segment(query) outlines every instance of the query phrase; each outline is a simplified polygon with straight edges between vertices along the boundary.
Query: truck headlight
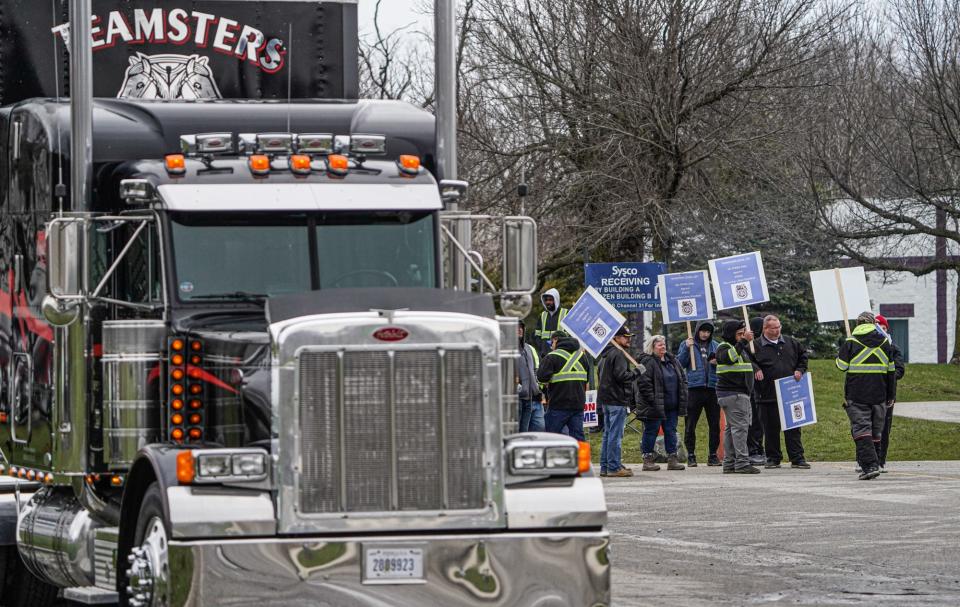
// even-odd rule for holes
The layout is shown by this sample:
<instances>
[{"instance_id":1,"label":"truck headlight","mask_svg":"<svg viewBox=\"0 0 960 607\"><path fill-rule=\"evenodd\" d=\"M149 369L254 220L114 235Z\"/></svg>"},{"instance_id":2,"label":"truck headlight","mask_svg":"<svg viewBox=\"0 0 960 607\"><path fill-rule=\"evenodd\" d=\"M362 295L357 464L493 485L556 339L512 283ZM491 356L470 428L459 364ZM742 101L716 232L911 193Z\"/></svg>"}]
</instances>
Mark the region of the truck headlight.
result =
<instances>
[{"instance_id":1,"label":"truck headlight","mask_svg":"<svg viewBox=\"0 0 960 607\"><path fill-rule=\"evenodd\" d=\"M188 453L182 464L185 473L188 466L195 470L195 476L188 479L186 473L181 480L181 484L205 483L245 482L262 480L267 477L268 469L268 454L261 449L194 449L180 454ZM178 466L182 465L178 456ZM178 479L180 471L178 467Z\"/></svg>"},{"instance_id":2,"label":"truck headlight","mask_svg":"<svg viewBox=\"0 0 960 607\"><path fill-rule=\"evenodd\" d=\"M582 443L566 437L539 433L535 434L516 435L508 439L506 444L507 458L511 473L517 475L573 475L588 471L590 467L590 452L589 443Z\"/></svg>"}]
</instances>

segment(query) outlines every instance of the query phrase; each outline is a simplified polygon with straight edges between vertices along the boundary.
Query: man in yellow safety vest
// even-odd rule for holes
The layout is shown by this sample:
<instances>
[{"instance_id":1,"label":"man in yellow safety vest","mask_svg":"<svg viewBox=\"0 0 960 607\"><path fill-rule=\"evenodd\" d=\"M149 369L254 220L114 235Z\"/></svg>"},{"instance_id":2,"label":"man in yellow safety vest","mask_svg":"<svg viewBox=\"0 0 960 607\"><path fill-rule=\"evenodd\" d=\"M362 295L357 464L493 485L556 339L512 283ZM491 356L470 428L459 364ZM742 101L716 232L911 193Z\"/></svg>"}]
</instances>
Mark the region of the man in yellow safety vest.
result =
<instances>
[{"instance_id":1,"label":"man in yellow safety vest","mask_svg":"<svg viewBox=\"0 0 960 607\"><path fill-rule=\"evenodd\" d=\"M852 437L855 442L857 459L860 469L859 480L870 480L880 474L880 467L875 443L880 444L887 408L893 406L896 392L896 372L893 349L887 336L876 328L874 315L870 312L863 312L858 316L857 325L850 336L840 347L836 361L837 368L845 372L845 390L843 406L850 420Z\"/></svg>"},{"instance_id":2,"label":"man in yellow safety vest","mask_svg":"<svg viewBox=\"0 0 960 607\"><path fill-rule=\"evenodd\" d=\"M555 331L552 337L556 348L541 359L540 367L537 372L537 379L546 386L548 408L545 417L546 432L561 433L565 427L569 435L581 441L585 441L583 429L583 415L588 377L587 371L583 363L584 354L578 341L563 331Z\"/></svg>"},{"instance_id":3,"label":"man in yellow safety vest","mask_svg":"<svg viewBox=\"0 0 960 607\"><path fill-rule=\"evenodd\" d=\"M554 332L561 328L560 323L567 314L568 310L560 306L560 296L557 289L552 288L541 294L541 301L543 308L537 322L535 334L535 344L541 357L547 356L551 350L551 342Z\"/></svg>"}]
</instances>

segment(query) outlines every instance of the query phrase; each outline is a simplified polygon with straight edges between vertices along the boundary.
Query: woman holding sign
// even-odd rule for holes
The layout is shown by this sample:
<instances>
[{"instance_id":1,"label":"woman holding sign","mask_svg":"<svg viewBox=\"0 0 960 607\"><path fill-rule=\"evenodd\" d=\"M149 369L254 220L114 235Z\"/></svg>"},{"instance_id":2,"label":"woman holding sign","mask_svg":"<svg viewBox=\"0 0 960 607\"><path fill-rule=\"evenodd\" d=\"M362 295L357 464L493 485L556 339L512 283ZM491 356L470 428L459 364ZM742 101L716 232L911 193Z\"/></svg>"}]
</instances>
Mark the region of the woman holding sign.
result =
<instances>
[{"instance_id":1,"label":"woman holding sign","mask_svg":"<svg viewBox=\"0 0 960 607\"><path fill-rule=\"evenodd\" d=\"M678 461L678 451L677 428L679 416L687 414L687 402L686 377L683 369L673 355L667 352L665 338L661 335L654 335L647 340L644 350L646 354L639 360L644 370L636 384L637 417L643 420L644 429L641 441L641 448L643 456L643 471L657 471L661 467L655 463L655 447L657 436L662 428L668 463L668 470L682 470L686 467Z\"/></svg>"}]
</instances>

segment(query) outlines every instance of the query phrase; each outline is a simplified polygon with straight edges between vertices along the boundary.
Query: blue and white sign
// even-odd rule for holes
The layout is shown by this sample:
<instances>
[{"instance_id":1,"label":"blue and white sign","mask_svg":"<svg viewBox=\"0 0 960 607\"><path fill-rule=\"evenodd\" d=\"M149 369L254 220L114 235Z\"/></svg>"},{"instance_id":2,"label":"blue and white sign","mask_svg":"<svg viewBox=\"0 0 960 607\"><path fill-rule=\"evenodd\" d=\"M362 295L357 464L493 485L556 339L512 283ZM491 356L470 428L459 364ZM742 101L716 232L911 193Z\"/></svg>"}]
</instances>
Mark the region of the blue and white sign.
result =
<instances>
[{"instance_id":1,"label":"blue and white sign","mask_svg":"<svg viewBox=\"0 0 960 607\"><path fill-rule=\"evenodd\" d=\"M583 428L594 428L599 426L597 396L597 390L586 390L586 396L583 417Z\"/></svg>"},{"instance_id":2,"label":"blue and white sign","mask_svg":"<svg viewBox=\"0 0 960 607\"><path fill-rule=\"evenodd\" d=\"M713 306L711 297L709 276L707 271L695 271L682 273L664 274L659 277L659 289L662 315L664 324L676 323L690 321L708 320L713 318Z\"/></svg>"},{"instance_id":3,"label":"blue and white sign","mask_svg":"<svg viewBox=\"0 0 960 607\"><path fill-rule=\"evenodd\" d=\"M811 374L806 372L799 381L792 376L776 380L775 385L779 408L780 423L783 430L788 430L817 423L817 418Z\"/></svg>"},{"instance_id":4,"label":"blue and white sign","mask_svg":"<svg viewBox=\"0 0 960 607\"><path fill-rule=\"evenodd\" d=\"M718 309L725 309L753 305L769 301L769 295L760 252L754 252L709 261L710 272L713 280L714 294Z\"/></svg>"},{"instance_id":5,"label":"blue and white sign","mask_svg":"<svg viewBox=\"0 0 960 607\"><path fill-rule=\"evenodd\" d=\"M660 309L657 286L659 276L667 270L665 264L657 262L646 263L632 262L622 263L585 263L585 279L586 285L594 288L619 311L656 311Z\"/></svg>"},{"instance_id":6,"label":"blue and white sign","mask_svg":"<svg viewBox=\"0 0 960 607\"><path fill-rule=\"evenodd\" d=\"M582 347L594 357L598 357L601 352L612 339L616 332L625 322L625 317L621 314L592 287L588 287L560 323L563 329L579 340Z\"/></svg>"}]
</instances>

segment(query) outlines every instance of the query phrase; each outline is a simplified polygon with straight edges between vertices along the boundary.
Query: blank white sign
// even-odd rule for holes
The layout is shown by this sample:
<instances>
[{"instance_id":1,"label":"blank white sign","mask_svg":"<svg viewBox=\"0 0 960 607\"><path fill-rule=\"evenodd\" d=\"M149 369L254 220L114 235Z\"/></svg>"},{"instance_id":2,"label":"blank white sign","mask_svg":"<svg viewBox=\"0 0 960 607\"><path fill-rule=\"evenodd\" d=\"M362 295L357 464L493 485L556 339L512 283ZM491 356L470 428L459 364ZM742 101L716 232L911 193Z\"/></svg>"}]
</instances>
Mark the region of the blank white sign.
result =
<instances>
[{"instance_id":1,"label":"blank white sign","mask_svg":"<svg viewBox=\"0 0 960 607\"><path fill-rule=\"evenodd\" d=\"M844 318L841 303L840 294L835 274L836 270L815 271L810 273L818 318L820 323L841 321L856 317L862 312L871 310L870 299L867 287L865 272L863 267L855 267L839 269L847 311L847 319Z\"/></svg>"}]
</instances>

